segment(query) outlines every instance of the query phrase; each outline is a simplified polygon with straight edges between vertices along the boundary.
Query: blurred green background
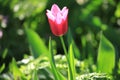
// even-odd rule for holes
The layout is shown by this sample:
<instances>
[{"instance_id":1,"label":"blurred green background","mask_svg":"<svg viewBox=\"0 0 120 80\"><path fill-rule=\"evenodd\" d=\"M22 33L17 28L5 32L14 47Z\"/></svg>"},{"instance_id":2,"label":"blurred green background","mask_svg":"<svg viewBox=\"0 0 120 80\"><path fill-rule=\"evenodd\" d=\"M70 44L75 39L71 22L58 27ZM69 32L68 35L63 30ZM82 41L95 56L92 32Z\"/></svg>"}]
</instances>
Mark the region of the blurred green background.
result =
<instances>
[{"instance_id":1,"label":"blurred green background","mask_svg":"<svg viewBox=\"0 0 120 80\"><path fill-rule=\"evenodd\" d=\"M27 40L25 32L25 27L26 27L30 28L38 33L47 45L48 45L49 35L50 37L51 35L54 40L54 47L56 51L57 54L63 54L62 48L58 38L51 33L50 29L46 15L46 9L50 9L52 5L52 4L56 3L61 9L65 6L67 6L69 10L68 20L69 28L71 31L71 36L73 36L73 38L80 54L78 58L83 59L89 58L89 56L92 56L96 61L101 32L105 35L110 42L114 45L116 52L116 61L118 61L120 56L120 6L120 1L118 0L0 0L0 35L2 32L2 36L0 36L0 65L1 67L2 63L6 63L6 66L12 59L14 56L16 60L20 60L23 59L25 53L26 54L30 55L28 40ZM67 38L66 34L65 36L66 44L68 44Z\"/></svg>"}]
</instances>

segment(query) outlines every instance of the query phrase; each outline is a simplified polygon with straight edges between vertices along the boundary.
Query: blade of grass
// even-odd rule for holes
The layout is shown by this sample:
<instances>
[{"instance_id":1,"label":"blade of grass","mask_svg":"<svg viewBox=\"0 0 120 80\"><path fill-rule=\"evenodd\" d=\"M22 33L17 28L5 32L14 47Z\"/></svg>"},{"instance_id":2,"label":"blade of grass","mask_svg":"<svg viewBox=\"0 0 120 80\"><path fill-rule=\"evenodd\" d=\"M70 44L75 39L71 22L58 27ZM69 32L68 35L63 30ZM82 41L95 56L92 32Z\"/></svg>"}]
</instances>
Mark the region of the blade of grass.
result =
<instances>
[{"instance_id":1,"label":"blade of grass","mask_svg":"<svg viewBox=\"0 0 120 80\"><path fill-rule=\"evenodd\" d=\"M112 73L112 71L115 65L115 51L114 47L110 41L103 35L101 35L101 39L98 51L98 56L97 60L98 66L98 71L102 72L111 73Z\"/></svg>"},{"instance_id":2,"label":"blade of grass","mask_svg":"<svg viewBox=\"0 0 120 80\"><path fill-rule=\"evenodd\" d=\"M54 73L55 80L66 80L66 79L57 69L55 64L53 52L52 45L51 36L49 39L49 56L50 64L52 69L53 75Z\"/></svg>"}]
</instances>

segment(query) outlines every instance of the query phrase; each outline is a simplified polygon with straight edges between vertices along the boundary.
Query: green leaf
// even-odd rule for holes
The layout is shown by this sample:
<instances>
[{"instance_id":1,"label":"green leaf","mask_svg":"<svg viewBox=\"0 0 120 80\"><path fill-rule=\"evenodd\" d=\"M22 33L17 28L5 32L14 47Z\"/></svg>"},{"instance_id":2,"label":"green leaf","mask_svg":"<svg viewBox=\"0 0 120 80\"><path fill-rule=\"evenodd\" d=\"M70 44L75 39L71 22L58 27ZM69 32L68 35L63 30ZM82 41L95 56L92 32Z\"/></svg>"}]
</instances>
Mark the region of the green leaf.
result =
<instances>
[{"instance_id":1,"label":"green leaf","mask_svg":"<svg viewBox=\"0 0 120 80\"><path fill-rule=\"evenodd\" d=\"M118 18L120 18L120 3L118 3L115 13L115 16Z\"/></svg>"},{"instance_id":2,"label":"green leaf","mask_svg":"<svg viewBox=\"0 0 120 80\"><path fill-rule=\"evenodd\" d=\"M69 65L68 69L69 67L68 75L69 79L67 80L75 80L75 73L76 73L75 69L74 56L72 42L69 47Z\"/></svg>"},{"instance_id":3,"label":"green leaf","mask_svg":"<svg viewBox=\"0 0 120 80\"><path fill-rule=\"evenodd\" d=\"M3 63L1 67L0 65L0 74L5 68L5 63Z\"/></svg>"},{"instance_id":4,"label":"green leaf","mask_svg":"<svg viewBox=\"0 0 120 80\"><path fill-rule=\"evenodd\" d=\"M44 42L39 36L37 33L30 29L25 29L26 31L27 36L31 50L34 57L36 58L42 55L43 55L47 56L49 52L48 53L48 49L44 43Z\"/></svg>"},{"instance_id":5,"label":"green leaf","mask_svg":"<svg viewBox=\"0 0 120 80\"><path fill-rule=\"evenodd\" d=\"M14 77L14 80L16 80L21 79L19 80L23 79L21 80L26 80L24 73L23 75L22 73L19 69L16 62L14 58L13 57L12 62L9 67L10 71L11 71Z\"/></svg>"},{"instance_id":6,"label":"green leaf","mask_svg":"<svg viewBox=\"0 0 120 80\"><path fill-rule=\"evenodd\" d=\"M8 49L6 48L3 53L2 56L2 57L4 60L8 52Z\"/></svg>"},{"instance_id":7,"label":"green leaf","mask_svg":"<svg viewBox=\"0 0 120 80\"><path fill-rule=\"evenodd\" d=\"M111 73L112 73L112 71L115 65L115 51L114 47L110 41L103 35L101 37L100 45L99 43L98 56L97 60L98 64L98 71L102 72Z\"/></svg>"},{"instance_id":8,"label":"green leaf","mask_svg":"<svg viewBox=\"0 0 120 80\"><path fill-rule=\"evenodd\" d=\"M70 28L69 27L67 38L69 46L70 45L72 41L73 47L74 56L78 59L80 59L80 51L76 45L76 44L72 36Z\"/></svg>"},{"instance_id":9,"label":"green leaf","mask_svg":"<svg viewBox=\"0 0 120 80\"><path fill-rule=\"evenodd\" d=\"M53 75L54 73L55 80L66 80L66 78L57 70L54 59L53 51L51 38L49 38L49 56L50 64L52 69Z\"/></svg>"},{"instance_id":10,"label":"green leaf","mask_svg":"<svg viewBox=\"0 0 120 80\"><path fill-rule=\"evenodd\" d=\"M40 80L38 79L37 70L34 70L33 73L32 79L33 78L32 80Z\"/></svg>"}]
</instances>

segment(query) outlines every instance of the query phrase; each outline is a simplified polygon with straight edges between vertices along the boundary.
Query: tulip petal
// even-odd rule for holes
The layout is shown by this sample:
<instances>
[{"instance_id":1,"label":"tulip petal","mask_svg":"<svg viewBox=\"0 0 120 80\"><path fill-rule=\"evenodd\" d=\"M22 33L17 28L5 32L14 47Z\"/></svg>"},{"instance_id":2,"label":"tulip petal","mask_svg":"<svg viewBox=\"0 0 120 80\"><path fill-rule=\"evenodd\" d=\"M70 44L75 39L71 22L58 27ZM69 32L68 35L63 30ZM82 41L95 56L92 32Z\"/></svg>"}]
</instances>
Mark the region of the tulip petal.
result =
<instances>
[{"instance_id":1,"label":"tulip petal","mask_svg":"<svg viewBox=\"0 0 120 80\"><path fill-rule=\"evenodd\" d=\"M61 13L57 13L56 22L57 24L61 24L62 20L62 16Z\"/></svg>"},{"instance_id":2,"label":"tulip petal","mask_svg":"<svg viewBox=\"0 0 120 80\"><path fill-rule=\"evenodd\" d=\"M48 12L46 13L51 13L51 11L49 10L45 10Z\"/></svg>"},{"instance_id":3,"label":"tulip petal","mask_svg":"<svg viewBox=\"0 0 120 80\"><path fill-rule=\"evenodd\" d=\"M60 12L60 8L55 4L54 3L51 9L52 14L55 16L57 16L57 13Z\"/></svg>"},{"instance_id":4,"label":"tulip petal","mask_svg":"<svg viewBox=\"0 0 120 80\"><path fill-rule=\"evenodd\" d=\"M62 14L66 11L67 7L63 7L63 9L61 11Z\"/></svg>"},{"instance_id":5,"label":"tulip petal","mask_svg":"<svg viewBox=\"0 0 120 80\"><path fill-rule=\"evenodd\" d=\"M51 19L53 22L55 19L54 14L53 16L51 12L52 11L47 10L46 16L47 14L48 19Z\"/></svg>"},{"instance_id":6,"label":"tulip petal","mask_svg":"<svg viewBox=\"0 0 120 80\"><path fill-rule=\"evenodd\" d=\"M67 18L68 13L68 9L67 9L63 11L65 12L63 14L62 12L63 19L66 20Z\"/></svg>"}]
</instances>

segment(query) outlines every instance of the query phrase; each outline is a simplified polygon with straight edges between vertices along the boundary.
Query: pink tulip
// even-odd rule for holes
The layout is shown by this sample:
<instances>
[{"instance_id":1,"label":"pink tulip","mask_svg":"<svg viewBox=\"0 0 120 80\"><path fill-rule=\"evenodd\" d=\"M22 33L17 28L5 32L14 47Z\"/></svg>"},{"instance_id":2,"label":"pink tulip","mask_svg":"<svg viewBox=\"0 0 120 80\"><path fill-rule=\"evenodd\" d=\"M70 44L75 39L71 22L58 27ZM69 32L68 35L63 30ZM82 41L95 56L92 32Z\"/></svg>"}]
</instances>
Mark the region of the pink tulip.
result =
<instances>
[{"instance_id":1,"label":"pink tulip","mask_svg":"<svg viewBox=\"0 0 120 80\"><path fill-rule=\"evenodd\" d=\"M68 10L67 7L64 7L61 11L60 8L55 4L53 4L51 10L47 10L46 16L47 15L50 26L51 29L53 34L57 36L61 36L65 34L67 32L68 28L68 22L67 18L68 14Z\"/></svg>"}]
</instances>

